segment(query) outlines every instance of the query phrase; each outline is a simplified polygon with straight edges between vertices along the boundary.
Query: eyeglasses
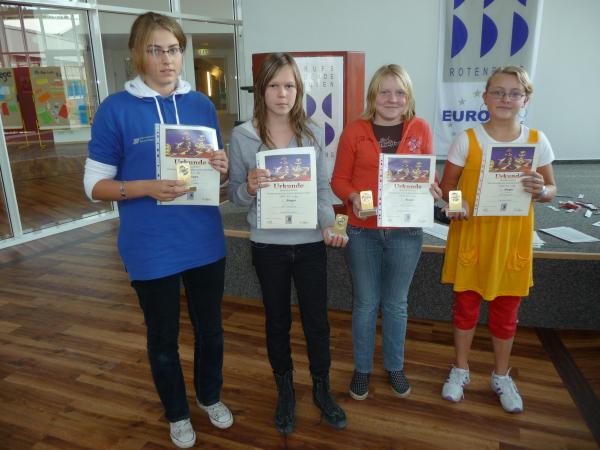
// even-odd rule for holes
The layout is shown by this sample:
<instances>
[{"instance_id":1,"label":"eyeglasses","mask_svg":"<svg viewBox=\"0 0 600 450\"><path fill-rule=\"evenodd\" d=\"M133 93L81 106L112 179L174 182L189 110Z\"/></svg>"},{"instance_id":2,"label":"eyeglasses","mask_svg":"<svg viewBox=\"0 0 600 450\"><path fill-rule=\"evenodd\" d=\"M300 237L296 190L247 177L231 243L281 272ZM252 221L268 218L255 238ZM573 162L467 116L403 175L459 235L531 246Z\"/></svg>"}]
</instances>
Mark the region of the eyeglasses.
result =
<instances>
[{"instance_id":1,"label":"eyeglasses","mask_svg":"<svg viewBox=\"0 0 600 450\"><path fill-rule=\"evenodd\" d=\"M146 49L146 53L151 56L159 59L162 55L167 54L173 58L183 53L184 49L180 47L171 47L165 50L159 47L151 47Z\"/></svg>"},{"instance_id":2,"label":"eyeglasses","mask_svg":"<svg viewBox=\"0 0 600 450\"><path fill-rule=\"evenodd\" d=\"M497 91L492 91L488 92L489 95L496 100L503 100L506 96L510 101L514 102L519 101L522 97L526 96L526 94L521 92L513 92L507 93L503 91L499 90L495 90Z\"/></svg>"}]
</instances>

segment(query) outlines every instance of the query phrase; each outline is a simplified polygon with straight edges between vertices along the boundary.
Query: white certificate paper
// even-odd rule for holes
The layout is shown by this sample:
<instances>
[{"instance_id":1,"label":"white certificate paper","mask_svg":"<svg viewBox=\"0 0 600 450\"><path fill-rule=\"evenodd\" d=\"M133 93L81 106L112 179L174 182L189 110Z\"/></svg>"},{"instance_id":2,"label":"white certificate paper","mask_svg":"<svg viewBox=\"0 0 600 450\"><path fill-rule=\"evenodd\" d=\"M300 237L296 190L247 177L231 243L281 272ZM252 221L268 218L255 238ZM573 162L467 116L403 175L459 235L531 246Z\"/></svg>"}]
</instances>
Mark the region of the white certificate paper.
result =
<instances>
[{"instance_id":1,"label":"white certificate paper","mask_svg":"<svg viewBox=\"0 0 600 450\"><path fill-rule=\"evenodd\" d=\"M208 158L209 154L218 149L218 143L216 130L208 127L156 124L156 153L157 179L164 179L177 180L177 163L189 163L191 171L191 185L197 189L187 193L170 202L156 202L160 205L210 205L219 206L220 173L210 166Z\"/></svg>"},{"instance_id":2,"label":"white certificate paper","mask_svg":"<svg viewBox=\"0 0 600 450\"><path fill-rule=\"evenodd\" d=\"M435 178L435 155L403 155L382 153L380 156L378 214L378 227L432 227L434 222L434 200L429 189Z\"/></svg>"},{"instance_id":3,"label":"white certificate paper","mask_svg":"<svg viewBox=\"0 0 600 450\"><path fill-rule=\"evenodd\" d=\"M315 151L313 147L279 149L257 152L257 168L266 169L269 173L269 186L259 189L257 195L257 227L263 229L317 229L317 181Z\"/></svg>"},{"instance_id":4,"label":"white certificate paper","mask_svg":"<svg viewBox=\"0 0 600 450\"><path fill-rule=\"evenodd\" d=\"M543 232L554 236L558 238L566 241L571 243L594 242L598 242L599 239L581 232L573 228L564 226L551 228L541 229L539 230Z\"/></svg>"},{"instance_id":5,"label":"white certificate paper","mask_svg":"<svg viewBox=\"0 0 600 450\"><path fill-rule=\"evenodd\" d=\"M524 174L524 169L536 170L540 153L534 144L528 144L506 145L489 145L483 155L474 209L474 216L524 216L528 215L531 202L531 194L526 192L521 183L521 178Z\"/></svg>"}]
</instances>

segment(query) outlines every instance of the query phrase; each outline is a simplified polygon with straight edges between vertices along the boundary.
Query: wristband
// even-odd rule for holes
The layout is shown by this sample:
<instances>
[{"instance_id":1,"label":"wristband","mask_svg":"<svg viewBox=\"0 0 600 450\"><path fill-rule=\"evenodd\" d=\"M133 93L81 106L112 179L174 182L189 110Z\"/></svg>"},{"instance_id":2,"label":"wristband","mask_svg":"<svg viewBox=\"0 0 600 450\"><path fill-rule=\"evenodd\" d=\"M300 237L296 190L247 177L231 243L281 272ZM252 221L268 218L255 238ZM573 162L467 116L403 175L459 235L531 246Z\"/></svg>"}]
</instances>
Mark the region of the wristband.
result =
<instances>
[{"instance_id":1,"label":"wristband","mask_svg":"<svg viewBox=\"0 0 600 450\"><path fill-rule=\"evenodd\" d=\"M541 190L539 194L537 194L536 200L539 200L545 197L548 191L548 189L546 185L544 185L542 191Z\"/></svg>"},{"instance_id":2,"label":"wristband","mask_svg":"<svg viewBox=\"0 0 600 450\"><path fill-rule=\"evenodd\" d=\"M125 182L123 181L122 180L119 186L119 193L122 201L123 200L127 200L128 198L125 189Z\"/></svg>"}]
</instances>

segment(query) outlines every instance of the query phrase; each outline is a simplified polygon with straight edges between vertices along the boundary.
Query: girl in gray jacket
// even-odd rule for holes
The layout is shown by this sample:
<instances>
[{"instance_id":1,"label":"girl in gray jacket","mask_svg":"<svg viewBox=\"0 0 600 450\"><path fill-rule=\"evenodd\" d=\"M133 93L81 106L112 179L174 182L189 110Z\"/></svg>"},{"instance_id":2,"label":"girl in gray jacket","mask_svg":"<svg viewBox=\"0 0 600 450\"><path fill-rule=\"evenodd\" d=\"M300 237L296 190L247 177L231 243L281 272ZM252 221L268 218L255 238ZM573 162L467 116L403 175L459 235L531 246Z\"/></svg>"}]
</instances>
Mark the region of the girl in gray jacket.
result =
<instances>
[{"instance_id":1,"label":"girl in gray jacket","mask_svg":"<svg viewBox=\"0 0 600 450\"><path fill-rule=\"evenodd\" d=\"M266 317L265 324L268 355L278 389L278 398L274 421L277 431L287 434L293 431L295 424L295 397L292 378L292 364L290 340L291 316L291 282L293 278L297 293L302 324L306 340L313 385L313 400L327 422L335 428L345 428L347 416L330 395L329 386L330 351L329 346L330 331L327 316L327 297L326 246L345 247L346 239L330 233L334 218L324 158L324 138L322 130L308 119L302 106L303 84L295 61L288 53L273 53L265 59L255 81L253 119L235 128L232 133L230 145L230 168L229 197L237 205L250 207L247 218L251 228L250 237L253 263L260 283ZM318 213L318 229L260 229L257 225L257 190L269 185L269 171L256 168L256 153L261 151L274 149L313 146L316 153Z\"/></svg>"}]
</instances>

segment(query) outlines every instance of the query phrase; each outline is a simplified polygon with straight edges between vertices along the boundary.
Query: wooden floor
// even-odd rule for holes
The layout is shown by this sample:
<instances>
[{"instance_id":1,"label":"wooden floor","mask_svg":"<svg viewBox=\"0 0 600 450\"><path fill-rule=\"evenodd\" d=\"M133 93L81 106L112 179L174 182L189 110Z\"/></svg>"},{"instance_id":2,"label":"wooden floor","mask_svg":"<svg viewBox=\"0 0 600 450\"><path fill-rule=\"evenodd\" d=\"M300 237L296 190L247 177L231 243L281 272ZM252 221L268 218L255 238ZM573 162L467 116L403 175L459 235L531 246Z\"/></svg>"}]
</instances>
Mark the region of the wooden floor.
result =
<instances>
[{"instance_id":1,"label":"wooden floor","mask_svg":"<svg viewBox=\"0 0 600 450\"><path fill-rule=\"evenodd\" d=\"M504 413L488 384L492 363L488 331L481 327L474 342L471 366L472 379L463 402L455 405L441 399L440 392L452 359L452 337L449 323L411 320L408 329L405 368L414 392L406 400L392 396L382 368L380 341L368 400L360 402L352 400L346 392L353 368L351 346L351 314L331 311L333 365L331 373L333 393L348 414L348 429L339 432L320 422L319 414L311 399L311 388L303 336L294 310L293 344L298 418L295 432L286 439L273 429L272 419L276 393L265 352L262 303L254 299L226 298L222 307L225 336L224 386L222 396L235 415L235 424L226 431L212 427L204 413L191 406L191 418L198 435L197 448L228 449L439 449L594 449L599 447L535 330L520 328L515 343L512 374L523 396L526 411L518 416ZM174 449L152 382L146 356L143 318L119 261L115 243L115 220L0 251L0 449ZM600 332L556 332L597 396L600 392ZM182 318L181 353L188 389L188 397L192 403L192 334L187 316Z\"/></svg>"},{"instance_id":2,"label":"wooden floor","mask_svg":"<svg viewBox=\"0 0 600 450\"><path fill-rule=\"evenodd\" d=\"M71 173L24 179L15 181L15 189L22 227L25 233L62 223L68 222L99 213L112 211L112 206L110 202L91 202L85 194L82 182L83 171L76 173ZM0 194L0 238L6 238L11 236L11 228L4 197Z\"/></svg>"}]
</instances>

